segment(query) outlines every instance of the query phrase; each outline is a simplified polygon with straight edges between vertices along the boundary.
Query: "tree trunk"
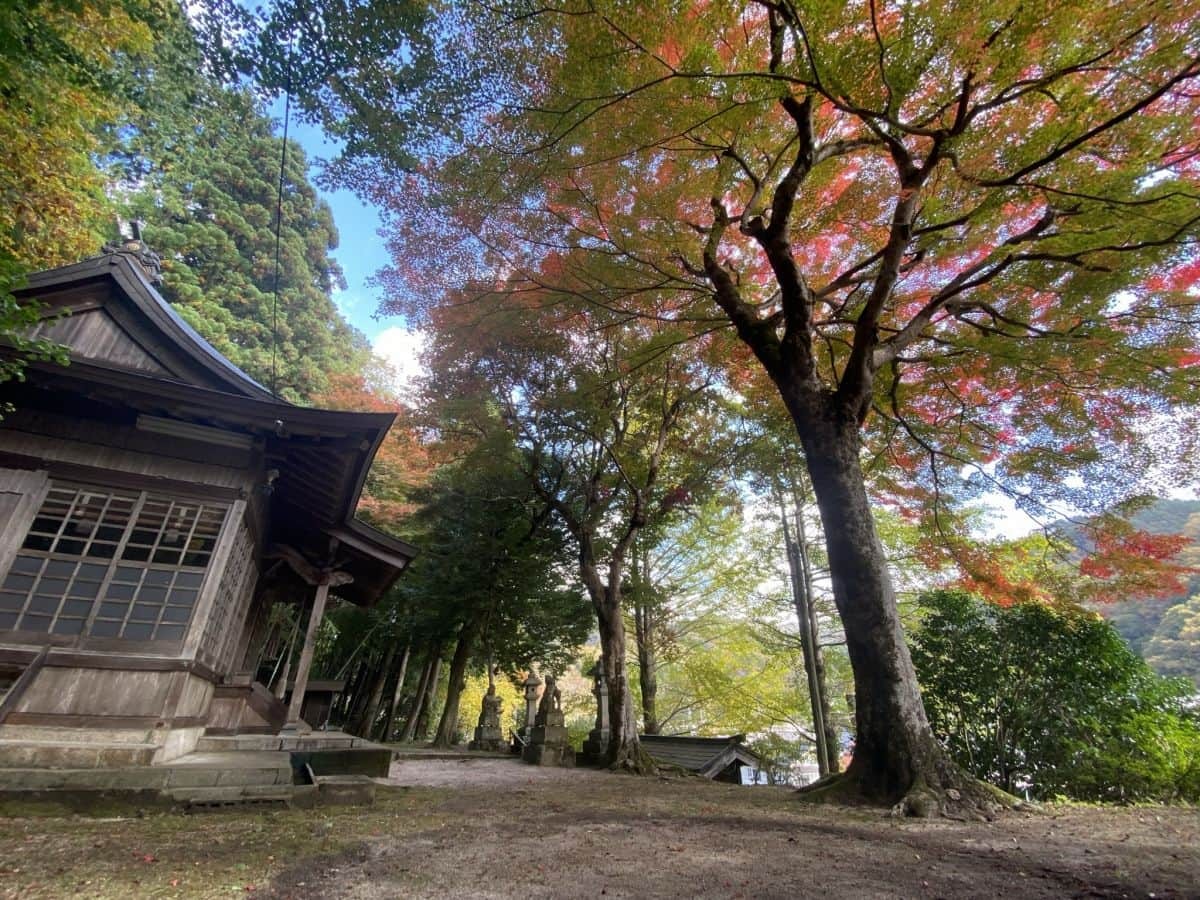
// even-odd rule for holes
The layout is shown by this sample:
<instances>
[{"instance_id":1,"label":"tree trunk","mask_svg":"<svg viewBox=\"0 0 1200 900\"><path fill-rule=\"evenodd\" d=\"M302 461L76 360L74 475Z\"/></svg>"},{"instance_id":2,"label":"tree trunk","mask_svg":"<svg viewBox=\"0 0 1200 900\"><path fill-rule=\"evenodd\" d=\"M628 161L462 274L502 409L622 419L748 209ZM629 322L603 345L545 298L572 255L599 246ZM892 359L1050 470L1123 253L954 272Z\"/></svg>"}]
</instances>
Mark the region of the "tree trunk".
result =
<instances>
[{"instance_id":1,"label":"tree trunk","mask_svg":"<svg viewBox=\"0 0 1200 900\"><path fill-rule=\"evenodd\" d=\"M392 668L392 663L395 656L395 644L391 643L386 650L382 661L373 680L364 712L361 719L357 733L370 739L375 729L375 724L378 717L385 687Z\"/></svg>"},{"instance_id":2,"label":"tree trunk","mask_svg":"<svg viewBox=\"0 0 1200 900\"><path fill-rule=\"evenodd\" d=\"M415 738L423 741L428 733L428 725L437 696L437 691L442 661L441 656L441 647L437 646L435 650L425 696L420 712L416 719L416 725Z\"/></svg>"},{"instance_id":3,"label":"tree trunk","mask_svg":"<svg viewBox=\"0 0 1200 900\"><path fill-rule=\"evenodd\" d=\"M815 654L815 631L812 627L811 616L811 584L806 577L798 541L791 536L786 509L780 509L785 545L791 579L793 604L797 614L798 626L809 696L819 773L822 777L832 772L829 755L824 707L822 703Z\"/></svg>"},{"instance_id":4,"label":"tree trunk","mask_svg":"<svg viewBox=\"0 0 1200 900\"><path fill-rule=\"evenodd\" d=\"M861 797L876 803L903 803L905 812L929 816L943 809L949 787L961 791L970 784L973 801L982 799L973 784L949 761L934 737L927 720L899 616L882 544L877 536L859 462L860 443L859 424L852 411L839 406L828 394L820 400L785 391L784 396L797 427L824 528L835 602L844 626L848 653L855 678L856 740L851 764L842 779L818 786L818 790Z\"/></svg>"},{"instance_id":5,"label":"tree trunk","mask_svg":"<svg viewBox=\"0 0 1200 900\"><path fill-rule=\"evenodd\" d=\"M351 712L357 696L357 686L362 674L362 666L360 659L348 672L348 676L345 680L343 688L336 702L336 708L340 723L339 727L343 730L347 729L351 720Z\"/></svg>"},{"instance_id":6,"label":"tree trunk","mask_svg":"<svg viewBox=\"0 0 1200 900\"><path fill-rule=\"evenodd\" d=\"M654 769L639 742L633 702L627 679L625 622L621 612L619 591L613 598L612 591L605 591L605 598L597 613L605 676L608 686L610 721L610 738L606 753L605 764L611 768L643 772Z\"/></svg>"},{"instance_id":7,"label":"tree trunk","mask_svg":"<svg viewBox=\"0 0 1200 900\"><path fill-rule=\"evenodd\" d=\"M656 710L657 689L656 619L654 605L655 598L651 592L648 554L635 552L632 559L631 580L634 592L634 611L636 650L638 658L643 720L643 733L656 736L659 732Z\"/></svg>"},{"instance_id":8,"label":"tree trunk","mask_svg":"<svg viewBox=\"0 0 1200 900\"><path fill-rule=\"evenodd\" d=\"M399 711L400 701L405 680L411 651L411 641L405 647L399 663L393 690L377 739L385 742L389 741L394 733L396 720Z\"/></svg>"},{"instance_id":9,"label":"tree trunk","mask_svg":"<svg viewBox=\"0 0 1200 900\"><path fill-rule=\"evenodd\" d=\"M608 583L601 579L590 533L577 534L581 578L588 592L597 616L605 677L608 684L610 719L610 736L604 763L611 768L641 773L655 772L655 766L640 745L625 661L626 649L625 623L622 608L621 578L623 573L623 558L616 550L608 561ZM635 528L626 538L626 547L636 532Z\"/></svg>"},{"instance_id":10,"label":"tree trunk","mask_svg":"<svg viewBox=\"0 0 1200 900\"><path fill-rule=\"evenodd\" d=\"M422 672L406 720L405 727L400 739L402 743L410 743L415 739L417 724L423 709L428 690L428 685L433 669L435 655L438 650L431 646L422 668Z\"/></svg>"},{"instance_id":11,"label":"tree trunk","mask_svg":"<svg viewBox=\"0 0 1200 900\"><path fill-rule=\"evenodd\" d=\"M364 655L358 671L353 696L346 721L346 730L354 734L363 735L363 725L373 687L380 667L371 657Z\"/></svg>"},{"instance_id":12,"label":"tree trunk","mask_svg":"<svg viewBox=\"0 0 1200 900\"><path fill-rule=\"evenodd\" d=\"M841 765L841 752L838 728L834 723L829 695L824 652L820 642L815 608L810 604L809 610L810 620L814 630L813 649L819 700L821 707L828 761L831 773L839 773Z\"/></svg>"},{"instance_id":13,"label":"tree trunk","mask_svg":"<svg viewBox=\"0 0 1200 900\"><path fill-rule=\"evenodd\" d=\"M638 622L637 633L637 651L639 663L639 684L641 691L643 723L643 733L651 735L659 735L659 725L656 712L657 682L656 668L657 664L654 636L655 623L652 612L645 603L639 603L634 611Z\"/></svg>"},{"instance_id":14,"label":"tree trunk","mask_svg":"<svg viewBox=\"0 0 1200 900\"><path fill-rule=\"evenodd\" d=\"M474 621L462 625L449 669L446 699L439 724L432 744L437 747L447 748L452 745L458 719L460 698L465 686L467 666L472 652L477 625Z\"/></svg>"},{"instance_id":15,"label":"tree trunk","mask_svg":"<svg viewBox=\"0 0 1200 900\"><path fill-rule=\"evenodd\" d=\"M801 575L803 579L807 615L810 631L818 697L822 712L822 720L827 757L831 774L840 771L840 747L838 731L834 724L829 696L824 653L820 638L819 620L817 612L811 561L810 544L808 540L802 509L807 500L795 490L799 483L792 477L795 518Z\"/></svg>"}]
</instances>

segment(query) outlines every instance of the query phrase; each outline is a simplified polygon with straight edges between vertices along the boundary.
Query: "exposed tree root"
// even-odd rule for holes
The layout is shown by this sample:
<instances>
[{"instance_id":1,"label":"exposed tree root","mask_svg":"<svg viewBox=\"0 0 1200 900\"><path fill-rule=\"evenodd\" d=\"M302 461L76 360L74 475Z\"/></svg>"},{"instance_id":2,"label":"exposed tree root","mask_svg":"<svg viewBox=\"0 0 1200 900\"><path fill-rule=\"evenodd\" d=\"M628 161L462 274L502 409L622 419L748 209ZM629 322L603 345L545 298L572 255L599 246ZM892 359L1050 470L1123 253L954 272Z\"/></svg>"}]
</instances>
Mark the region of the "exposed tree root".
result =
<instances>
[{"instance_id":1,"label":"exposed tree root","mask_svg":"<svg viewBox=\"0 0 1200 900\"><path fill-rule=\"evenodd\" d=\"M608 766L609 770L643 776L658 775L658 769L654 761L638 742L632 745L622 745Z\"/></svg>"},{"instance_id":2,"label":"exposed tree root","mask_svg":"<svg viewBox=\"0 0 1200 900\"><path fill-rule=\"evenodd\" d=\"M991 785L955 770L939 772L938 784L932 784L924 777L918 777L902 796L882 796L869 790L861 777L852 769L844 773L828 775L811 785L798 789L797 793L807 802L888 808L891 815L896 817L941 818L976 821L993 819L1005 810L1029 808L1023 801Z\"/></svg>"}]
</instances>

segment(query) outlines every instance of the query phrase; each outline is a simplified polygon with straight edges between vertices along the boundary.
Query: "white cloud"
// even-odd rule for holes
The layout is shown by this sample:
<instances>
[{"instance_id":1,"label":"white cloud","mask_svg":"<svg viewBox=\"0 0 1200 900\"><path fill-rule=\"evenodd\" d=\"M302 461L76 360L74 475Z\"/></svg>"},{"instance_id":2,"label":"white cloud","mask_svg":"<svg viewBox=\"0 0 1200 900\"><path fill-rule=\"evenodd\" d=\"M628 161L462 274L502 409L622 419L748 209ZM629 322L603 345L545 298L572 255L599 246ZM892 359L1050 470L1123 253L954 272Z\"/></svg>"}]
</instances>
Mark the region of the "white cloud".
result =
<instances>
[{"instance_id":1,"label":"white cloud","mask_svg":"<svg viewBox=\"0 0 1200 900\"><path fill-rule=\"evenodd\" d=\"M409 390L413 381L425 372L418 358L424 349L428 338L423 331L416 329L409 329L398 327L390 327L378 333L372 341L374 352L388 363L395 373L395 390L402 395Z\"/></svg>"},{"instance_id":2,"label":"white cloud","mask_svg":"<svg viewBox=\"0 0 1200 900\"><path fill-rule=\"evenodd\" d=\"M354 312L360 308L363 304L363 298L359 293L353 290L348 289L346 290L335 290L333 293L333 299L336 307L343 317L351 318Z\"/></svg>"},{"instance_id":3,"label":"white cloud","mask_svg":"<svg viewBox=\"0 0 1200 900\"><path fill-rule=\"evenodd\" d=\"M1013 540L1023 537L1043 525L1040 521L1019 508L1011 497L999 491L990 491L981 498L981 505L986 515L985 524L981 527L982 536L989 539L1002 538L1006 540Z\"/></svg>"}]
</instances>

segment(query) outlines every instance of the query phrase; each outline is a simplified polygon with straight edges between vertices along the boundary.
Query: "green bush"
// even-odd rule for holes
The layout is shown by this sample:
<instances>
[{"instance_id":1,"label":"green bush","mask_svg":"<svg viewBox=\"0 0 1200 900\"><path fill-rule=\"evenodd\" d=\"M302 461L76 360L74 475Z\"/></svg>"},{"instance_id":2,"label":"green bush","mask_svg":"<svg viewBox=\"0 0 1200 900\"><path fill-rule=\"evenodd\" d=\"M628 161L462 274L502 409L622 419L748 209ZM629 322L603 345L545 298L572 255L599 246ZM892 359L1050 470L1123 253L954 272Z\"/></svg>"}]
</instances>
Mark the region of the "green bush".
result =
<instances>
[{"instance_id":1,"label":"green bush","mask_svg":"<svg viewBox=\"0 0 1200 900\"><path fill-rule=\"evenodd\" d=\"M924 615L912 641L912 651L932 727L957 762L978 777L1015 793L1025 792L1042 799L1062 796L1089 801L1200 800L1200 726L1189 681L1161 678L1128 649L1114 629L1096 614L1079 608L1030 603L1001 607L957 591L932 591L919 598Z\"/></svg>"}]
</instances>

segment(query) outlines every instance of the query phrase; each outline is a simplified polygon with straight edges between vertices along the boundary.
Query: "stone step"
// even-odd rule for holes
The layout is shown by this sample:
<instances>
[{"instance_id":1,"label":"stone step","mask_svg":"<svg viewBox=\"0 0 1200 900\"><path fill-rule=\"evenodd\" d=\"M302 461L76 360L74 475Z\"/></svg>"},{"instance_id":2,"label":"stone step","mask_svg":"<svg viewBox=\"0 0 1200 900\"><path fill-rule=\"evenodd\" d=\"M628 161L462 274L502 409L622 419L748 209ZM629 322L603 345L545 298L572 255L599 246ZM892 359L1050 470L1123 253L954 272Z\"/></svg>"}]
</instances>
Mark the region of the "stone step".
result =
<instances>
[{"instance_id":1,"label":"stone step","mask_svg":"<svg viewBox=\"0 0 1200 900\"><path fill-rule=\"evenodd\" d=\"M289 785L293 782L293 769L290 755L284 752L256 751L211 751L191 753L155 768L169 771L167 787L212 787Z\"/></svg>"},{"instance_id":2,"label":"stone step","mask_svg":"<svg viewBox=\"0 0 1200 900\"><path fill-rule=\"evenodd\" d=\"M168 783L169 771L155 767L140 766L131 768L95 769L0 768L0 791L97 791L162 790Z\"/></svg>"},{"instance_id":3,"label":"stone step","mask_svg":"<svg viewBox=\"0 0 1200 900\"><path fill-rule=\"evenodd\" d=\"M253 750L272 751L304 751L342 749L353 749L378 746L371 741L341 732L315 732L308 734L262 735L202 735L196 746L196 751L249 751Z\"/></svg>"},{"instance_id":4,"label":"stone step","mask_svg":"<svg viewBox=\"0 0 1200 900\"><path fill-rule=\"evenodd\" d=\"M155 743L153 731L147 728L133 729L101 728L90 728L84 729L59 726L27 725L23 724L0 724L0 740L37 741L46 741L66 743L89 743L122 744L127 743L138 744Z\"/></svg>"},{"instance_id":5,"label":"stone step","mask_svg":"<svg viewBox=\"0 0 1200 900\"><path fill-rule=\"evenodd\" d=\"M349 806L372 805L375 799L377 784L372 778L363 775L316 776L316 786L318 790L319 802L323 805Z\"/></svg>"},{"instance_id":6,"label":"stone step","mask_svg":"<svg viewBox=\"0 0 1200 900\"><path fill-rule=\"evenodd\" d=\"M290 806L296 791L289 785L224 786L169 789L167 793L174 801L190 808L217 808L229 806L254 805Z\"/></svg>"},{"instance_id":7,"label":"stone step","mask_svg":"<svg viewBox=\"0 0 1200 900\"><path fill-rule=\"evenodd\" d=\"M111 768L0 768L0 790L128 790L132 789L185 790L204 788L270 788L292 785L293 775L290 763L282 765L241 765L226 767L211 765L172 765Z\"/></svg>"},{"instance_id":8,"label":"stone step","mask_svg":"<svg viewBox=\"0 0 1200 900\"><path fill-rule=\"evenodd\" d=\"M58 769L99 769L149 765L160 747L152 743L88 741L0 739L0 768L30 769L35 768Z\"/></svg>"}]
</instances>

